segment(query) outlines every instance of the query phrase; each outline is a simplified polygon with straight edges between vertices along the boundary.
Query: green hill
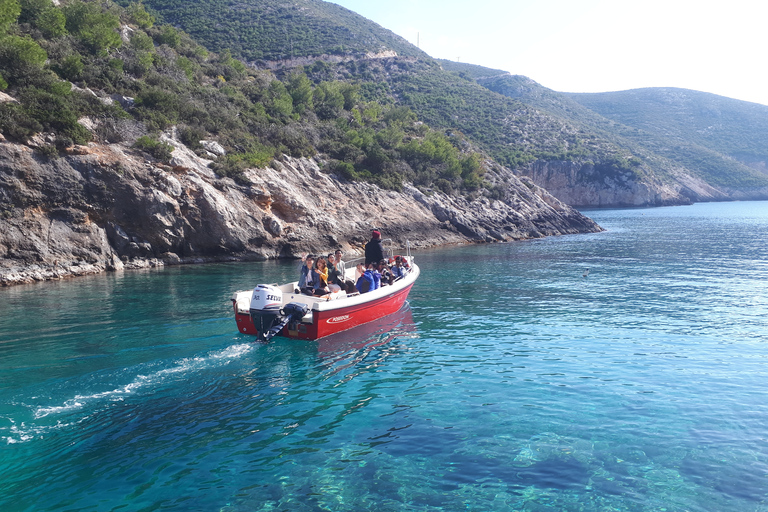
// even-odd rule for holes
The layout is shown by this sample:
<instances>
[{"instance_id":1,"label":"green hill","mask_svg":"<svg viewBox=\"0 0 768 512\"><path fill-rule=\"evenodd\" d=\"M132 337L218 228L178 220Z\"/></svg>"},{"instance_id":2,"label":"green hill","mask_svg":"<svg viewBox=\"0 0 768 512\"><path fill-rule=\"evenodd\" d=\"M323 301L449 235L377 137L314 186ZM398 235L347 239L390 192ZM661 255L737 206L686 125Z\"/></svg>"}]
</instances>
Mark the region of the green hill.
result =
<instances>
[{"instance_id":1,"label":"green hill","mask_svg":"<svg viewBox=\"0 0 768 512\"><path fill-rule=\"evenodd\" d=\"M479 83L490 90L567 119L591 132L600 134L636 154L644 154L659 176L667 176L670 169L681 168L713 185L740 190L748 190L768 186L768 175L765 164L768 160L768 107L696 91L660 88L608 93L580 94L559 93L546 88L526 77L499 73L495 70L478 66L471 73ZM444 68L467 73L469 65L440 61Z\"/></svg>"},{"instance_id":2,"label":"green hill","mask_svg":"<svg viewBox=\"0 0 768 512\"><path fill-rule=\"evenodd\" d=\"M227 50L213 55L183 32L170 25L157 25L141 4L131 3L125 11L117 5L73 0L59 7L48 0L6 0L12 8L0 35L0 86L11 96L0 104L0 134L22 143L42 133L34 147L51 159L73 145L91 141L128 143L162 161L169 161L171 148L161 141L160 132L175 129L182 141L201 154L207 154L200 140L215 139L227 150L212 165L218 174L239 179L246 168L263 166L282 155L306 157L324 153L328 172L335 172L351 180L371 181L385 188L401 189L405 181L462 195L485 188L483 157L461 137L449 136L418 122L411 110L397 106L386 97L377 103L374 84L332 78L324 65L313 66L312 75L320 78L313 84L301 70L283 73L279 79L270 71L247 67Z\"/></svg>"},{"instance_id":3,"label":"green hill","mask_svg":"<svg viewBox=\"0 0 768 512\"><path fill-rule=\"evenodd\" d=\"M580 191L580 204L663 204L728 196L730 190L754 191L768 186L768 177L759 170L765 151L759 135L733 129L740 115L758 116L759 112L736 111L732 104L715 104L723 129L702 114L700 123L687 131L684 118L658 130L652 118L622 109L622 99L605 100L602 112L597 96L568 96L543 88L532 80L489 68L434 60L400 37L347 9L320 0L200 0L193 2L162 0L116 4L74 0L56 6L49 0L0 0L10 10L0 25L0 84L17 102L0 102L0 130L8 137L21 141L40 131L55 135L41 150L53 154L73 142L84 143L93 136L78 120L84 117L98 120L95 135L100 141L128 141L162 159L168 155L157 134L175 126L184 140L197 150L201 139L217 139L228 152L213 164L218 173L236 177L247 167L263 165L281 154L300 156L324 155L330 172L396 189L406 182L459 194L500 194L497 184L484 182L482 169L494 164L488 157L523 174L549 176L536 182L545 187L559 180L550 168L568 169L569 187ZM678 183L681 173L721 189L713 195L701 195ZM694 115L698 99L680 105L679 112ZM624 190L605 199L601 189ZM109 96L132 99L109 102Z\"/></svg>"},{"instance_id":4,"label":"green hill","mask_svg":"<svg viewBox=\"0 0 768 512\"><path fill-rule=\"evenodd\" d=\"M544 88L524 77L513 77L501 70L445 61L436 62L409 43L365 18L334 4L317 0L245 0L237 3L218 0L203 0L190 4L176 0L147 0L146 5L163 19L180 27L212 49L230 48L234 54L264 67L289 69L299 65L315 85L329 79L359 84L365 98L386 104L407 106L431 127L464 136L501 163L524 172L534 162L569 162L584 169L579 181L597 186L608 177L617 183L644 183L649 186L675 180L669 173L683 171L713 185L746 190L768 186L768 179L760 173L707 146L694 141L672 141L660 135L658 130L633 126L595 113L572 99ZM369 59L364 55L394 50L399 57L387 59Z\"/></svg>"},{"instance_id":5,"label":"green hill","mask_svg":"<svg viewBox=\"0 0 768 512\"><path fill-rule=\"evenodd\" d=\"M428 57L401 37L336 4L315 0L144 0L143 4L161 20L181 28L207 48L216 52L229 49L233 56L249 61L290 59L296 57L330 55L348 56L392 50L400 55ZM128 0L121 0L121 4L128 5Z\"/></svg>"},{"instance_id":6,"label":"green hill","mask_svg":"<svg viewBox=\"0 0 768 512\"><path fill-rule=\"evenodd\" d=\"M737 100L699 91L673 88L646 88L626 91L590 94L567 94L572 99L605 117L627 126L648 132L654 132L673 143L698 145L712 150L742 162L764 168L768 158L768 106Z\"/></svg>"}]
</instances>

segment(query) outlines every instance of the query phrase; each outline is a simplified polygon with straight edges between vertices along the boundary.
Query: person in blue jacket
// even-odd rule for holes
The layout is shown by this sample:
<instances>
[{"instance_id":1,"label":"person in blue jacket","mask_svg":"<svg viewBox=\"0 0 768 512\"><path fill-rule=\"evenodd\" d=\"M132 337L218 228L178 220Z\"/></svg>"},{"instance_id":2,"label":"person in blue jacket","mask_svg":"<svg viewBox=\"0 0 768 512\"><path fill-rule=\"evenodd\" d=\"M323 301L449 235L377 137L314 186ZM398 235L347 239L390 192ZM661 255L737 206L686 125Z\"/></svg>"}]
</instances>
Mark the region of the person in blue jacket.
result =
<instances>
[{"instance_id":1,"label":"person in blue jacket","mask_svg":"<svg viewBox=\"0 0 768 512\"><path fill-rule=\"evenodd\" d=\"M360 293L364 293L378 289L381 284L381 276L376 269L374 264L369 264L367 269L362 264L358 264L357 270L360 275L355 286Z\"/></svg>"},{"instance_id":2,"label":"person in blue jacket","mask_svg":"<svg viewBox=\"0 0 768 512\"><path fill-rule=\"evenodd\" d=\"M360 276L357 280L355 287L360 294L365 293L374 289L374 283L373 276L362 264L358 264L356 268L357 272Z\"/></svg>"}]
</instances>

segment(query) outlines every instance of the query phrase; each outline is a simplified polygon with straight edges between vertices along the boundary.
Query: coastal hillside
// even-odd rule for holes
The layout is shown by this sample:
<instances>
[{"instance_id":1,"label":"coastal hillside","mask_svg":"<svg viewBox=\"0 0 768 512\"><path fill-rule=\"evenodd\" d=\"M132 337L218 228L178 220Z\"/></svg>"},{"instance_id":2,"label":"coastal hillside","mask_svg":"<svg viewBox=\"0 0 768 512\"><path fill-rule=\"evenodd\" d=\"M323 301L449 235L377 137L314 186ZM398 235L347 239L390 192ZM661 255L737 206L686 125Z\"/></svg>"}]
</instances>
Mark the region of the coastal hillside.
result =
<instances>
[{"instance_id":1,"label":"coastal hillside","mask_svg":"<svg viewBox=\"0 0 768 512\"><path fill-rule=\"evenodd\" d=\"M210 160L198 156L177 139L167 136L162 141L174 147L169 165L150 161L124 144L93 143L76 147L57 159L43 158L27 145L0 142L0 190L7 202L0 221L0 286L121 269L184 263L297 257L303 252L324 253L341 246L352 257L361 251L372 227L380 229L396 250L404 248L408 240L415 247L472 242L506 241L555 235L600 231L599 226L527 180L513 178L501 168L489 169L490 179L505 181L505 198L451 196L440 192L427 194L409 185L400 191L384 190L373 184L350 181L323 171L320 160L285 156L262 168L248 169L240 182L219 176L209 168Z\"/></svg>"},{"instance_id":2,"label":"coastal hillside","mask_svg":"<svg viewBox=\"0 0 768 512\"><path fill-rule=\"evenodd\" d=\"M10 1L0 36L0 181L0 284L12 284L127 267L239 259L293 258L306 251L320 252L340 246L357 252L372 226L379 228L400 247L409 239L417 246L510 240L601 230L595 224L526 178L499 164L463 134L430 126L412 110L378 91L376 83L345 80L325 63L277 72L247 66L228 51L212 53L174 26L159 23L141 4L118 5L75 0L57 5L47 1ZM375 68L388 59L364 57Z\"/></svg>"},{"instance_id":3,"label":"coastal hillside","mask_svg":"<svg viewBox=\"0 0 768 512\"><path fill-rule=\"evenodd\" d=\"M493 91L539 109L568 119L592 133L598 133L641 158L651 165L657 178L692 201L766 198L768 193L768 173L765 168L766 154L768 107L700 92L665 88L647 89L611 93L577 94L560 93L544 87L529 78L493 69L467 64L440 60L442 66ZM537 174L540 164L531 167L527 173L562 199L574 204L567 196L573 193L574 182L567 183L570 192L554 183L566 184L562 176ZM583 166L574 172L578 175L585 170Z\"/></svg>"},{"instance_id":4,"label":"coastal hillside","mask_svg":"<svg viewBox=\"0 0 768 512\"><path fill-rule=\"evenodd\" d=\"M768 106L733 99L713 94L678 88L647 88L625 91L587 94L567 94L570 98L608 119L645 133L655 133L669 141L671 145L693 145L706 148L763 172L768 172Z\"/></svg>"},{"instance_id":5,"label":"coastal hillside","mask_svg":"<svg viewBox=\"0 0 768 512\"><path fill-rule=\"evenodd\" d=\"M146 0L145 5L160 18L186 30L212 49L232 48L233 55L245 59L249 65L273 70L279 75L299 68L316 84L330 78L360 85L366 97L381 103L406 106L431 127L460 134L503 165L528 176L569 204L587 206L647 206L713 200L768 198L768 177L712 149L696 144L671 145L658 139L656 130L642 131L606 118L557 93L541 94L541 86L517 88L525 77L513 77L503 71L432 59L415 47L367 19L334 4L317 0L286 2L279 0L245 0L235 4L221 0L201 0L192 6L172 0Z\"/></svg>"}]
</instances>

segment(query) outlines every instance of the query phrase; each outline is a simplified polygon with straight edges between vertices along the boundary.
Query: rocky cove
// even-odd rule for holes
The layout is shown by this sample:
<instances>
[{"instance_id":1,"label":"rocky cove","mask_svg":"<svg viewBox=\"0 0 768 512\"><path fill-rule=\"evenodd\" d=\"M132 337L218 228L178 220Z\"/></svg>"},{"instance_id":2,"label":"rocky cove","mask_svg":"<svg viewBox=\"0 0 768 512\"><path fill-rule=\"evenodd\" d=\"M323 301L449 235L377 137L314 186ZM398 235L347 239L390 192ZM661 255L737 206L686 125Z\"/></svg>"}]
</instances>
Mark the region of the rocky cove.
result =
<instances>
[{"instance_id":1,"label":"rocky cove","mask_svg":"<svg viewBox=\"0 0 768 512\"><path fill-rule=\"evenodd\" d=\"M365 182L350 182L323 170L323 160L283 157L264 168L247 170L239 182L217 176L208 166L212 162L193 153L169 131L162 138L175 147L169 164L160 164L126 145L93 143L70 148L61 156L46 156L33 148L33 143L0 142L0 282L3 286L124 269L174 264L298 257L303 252L325 252L340 246L352 254L360 252L372 227L378 227L395 247L404 247L408 240L415 248L476 242L500 242L556 235L601 231L601 227L527 179L487 161L486 179L504 193L501 198L449 196L440 192L425 192L406 184L401 192L386 190Z\"/></svg>"}]
</instances>

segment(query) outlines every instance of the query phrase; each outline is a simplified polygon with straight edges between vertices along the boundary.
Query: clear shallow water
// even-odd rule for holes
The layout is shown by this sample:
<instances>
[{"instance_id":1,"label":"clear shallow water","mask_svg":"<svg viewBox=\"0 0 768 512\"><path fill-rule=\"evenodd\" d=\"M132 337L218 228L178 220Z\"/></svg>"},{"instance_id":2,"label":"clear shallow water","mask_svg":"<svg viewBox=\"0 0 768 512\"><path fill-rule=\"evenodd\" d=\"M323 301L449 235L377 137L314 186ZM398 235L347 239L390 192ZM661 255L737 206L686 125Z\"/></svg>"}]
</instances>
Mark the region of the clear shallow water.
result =
<instances>
[{"instance_id":1,"label":"clear shallow water","mask_svg":"<svg viewBox=\"0 0 768 512\"><path fill-rule=\"evenodd\" d=\"M647 210L588 211L608 232L506 244L418 252L422 276L410 295L410 308L378 325L314 343L279 339L265 346L237 334L228 300L233 290L293 278L295 264L275 262L202 266L100 276L0 290L0 510L193 510L198 511L513 510L768 510L768 202L708 204Z\"/></svg>"}]
</instances>

